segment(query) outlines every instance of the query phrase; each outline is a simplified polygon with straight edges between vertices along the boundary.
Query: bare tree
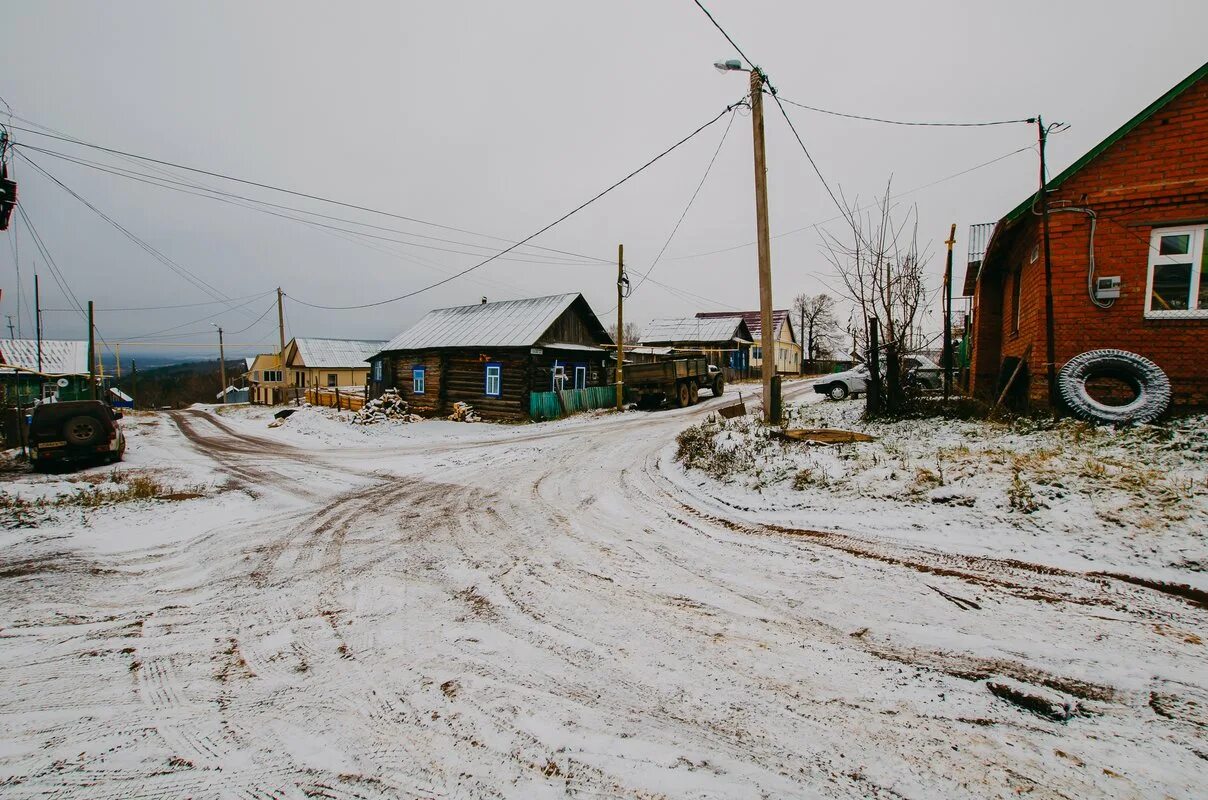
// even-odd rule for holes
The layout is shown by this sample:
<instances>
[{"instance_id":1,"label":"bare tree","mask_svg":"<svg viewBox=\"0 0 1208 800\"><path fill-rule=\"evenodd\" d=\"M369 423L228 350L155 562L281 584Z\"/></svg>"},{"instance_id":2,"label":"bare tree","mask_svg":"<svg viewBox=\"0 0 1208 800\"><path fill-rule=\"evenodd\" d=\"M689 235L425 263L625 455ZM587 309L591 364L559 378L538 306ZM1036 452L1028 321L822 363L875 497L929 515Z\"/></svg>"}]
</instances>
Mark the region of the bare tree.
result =
<instances>
[{"instance_id":1,"label":"bare tree","mask_svg":"<svg viewBox=\"0 0 1208 800\"><path fill-rule=\"evenodd\" d=\"M812 361L831 351L838 335L842 333L835 317L836 301L833 296L823 293L811 296L803 293L794 298L793 309L800 322L800 333L804 345L803 354L803 361Z\"/></svg>"},{"instance_id":2,"label":"bare tree","mask_svg":"<svg viewBox=\"0 0 1208 800\"><path fill-rule=\"evenodd\" d=\"M895 219L896 207L890 203L890 186L887 182L886 191L874 210L862 212L844 200L849 231L841 237L825 233L826 256L839 275L847 295L856 305L856 327L862 327L863 339L867 343L874 320L878 328L879 344L884 353L885 373L885 392L883 410L891 414L900 410L904 399L904 377L901 370L901 361L918 317L925 303L924 267L929 256L918 247L917 209L912 207Z\"/></svg>"},{"instance_id":3,"label":"bare tree","mask_svg":"<svg viewBox=\"0 0 1208 800\"><path fill-rule=\"evenodd\" d=\"M641 329L634 323L630 322L626 322L624 326L624 339L623 344L626 346L637 345L640 339ZM608 326L608 333L614 342L618 342L617 331L617 324L614 322Z\"/></svg>"}]
</instances>

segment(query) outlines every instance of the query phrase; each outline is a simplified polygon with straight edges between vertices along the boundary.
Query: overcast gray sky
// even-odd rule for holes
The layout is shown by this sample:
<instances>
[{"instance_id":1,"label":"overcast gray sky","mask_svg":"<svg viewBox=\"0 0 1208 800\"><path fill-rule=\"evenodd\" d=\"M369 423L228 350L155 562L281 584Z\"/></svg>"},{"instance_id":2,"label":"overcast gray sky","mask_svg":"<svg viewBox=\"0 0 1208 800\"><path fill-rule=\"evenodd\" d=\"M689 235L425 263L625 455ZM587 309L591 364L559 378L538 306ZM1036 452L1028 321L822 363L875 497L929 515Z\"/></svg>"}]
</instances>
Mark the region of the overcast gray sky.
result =
<instances>
[{"instance_id":1,"label":"overcast gray sky","mask_svg":"<svg viewBox=\"0 0 1208 800\"><path fill-rule=\"evenodd\" d=\"M537 231L684 136L745 94L746 75L716 73L711 63L737 55L691 1L291 2L43 2L4 5L0 94L17 115L90 142L511 240ZM912 120L977 120L1043 116L1072 125L1049 146L1054 175L1204 61L1208 3L1187 1L830 3L711 0L706 5L787 99L847 112ZM282 286L291 297L328 306L366 303L411 291L482 260L474 256L355 236L117 177L28 150L26 154L102 211L229 298L247 298ZM96 300L100 332L107 340L206 331L211 320L227 327L229 341L272 345L277 332L268 294L234 311L222 305L121 313L106 308L202 303L215 299L142 250L18 157L20 199L77 297ZM685 257L754 241L750 118L736 117L710 175L653 276L678 292L647 283L626 304L630 321L758 305L754 246L698 257ZM850 197L874 198L892 173L895 191L912 190L1034 143L1034 128L910 129L789 110L824 175ZM725 119L612 194L536 240L536 244L610 260L623 241L631 276L647 270L682 213L721 140ZM287 300L288 335L390 338L433 307L581 290L599 314L613 307L616 268L607 264L541 264L499 260L463 278L398 303L358 311L320 311ZM772 252L776 304L835 285L812 225L834 217L835 209L773 105L767 117L771 219L774 238ZM1031 150L900 198L918 204L921 236L933 246L932 274L939 276L948 224L958 222L958 273L962 273L966 225L999 218L1036 185L1036 153ZM178 172L177 177L273 202L389 228L399 233L324 221L386 237L486 255L499 242ZM69 307L22 224L17 225L23 293L30 298L36 259L46 307ZM16 140L143 173L149 166L16 130ZM17 294L12 241L0 245L1 314L17 315ZM46 335L70 339L87 335L79 315L47 313ZM164 341L211 341L209 332ZM34 330L23 307L23 333Z\"/></svg>"}]
</instances>

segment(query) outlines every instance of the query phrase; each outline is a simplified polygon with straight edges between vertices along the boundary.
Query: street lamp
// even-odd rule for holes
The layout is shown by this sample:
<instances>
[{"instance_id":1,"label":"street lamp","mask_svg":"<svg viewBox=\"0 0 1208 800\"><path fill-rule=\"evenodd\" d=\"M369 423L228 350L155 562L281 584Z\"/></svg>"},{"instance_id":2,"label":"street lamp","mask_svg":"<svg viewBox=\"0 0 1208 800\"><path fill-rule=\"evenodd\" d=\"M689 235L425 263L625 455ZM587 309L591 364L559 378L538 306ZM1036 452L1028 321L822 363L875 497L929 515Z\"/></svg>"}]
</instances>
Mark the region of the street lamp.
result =
<instances>
[{"instance_id":1,"label":"street lamp","mask_svg":"<svg viewBox=\"0 0 1208 800\"><path fill-rule=\"evenodd\" d=\"M772 299L770 253L770 239L766 177L766 159L762 92L766 77L758 67L745 69L737 58L715 62L714 66L721 72L746 71L750 73L750 103L752 112L758 255L758 266L761 324L761 368L763 391L764 421L768 424L779 424L780 408L779 398L773 396L773 380L775 373L775 346L772 325Z\"/></svg>"}]
</instances>

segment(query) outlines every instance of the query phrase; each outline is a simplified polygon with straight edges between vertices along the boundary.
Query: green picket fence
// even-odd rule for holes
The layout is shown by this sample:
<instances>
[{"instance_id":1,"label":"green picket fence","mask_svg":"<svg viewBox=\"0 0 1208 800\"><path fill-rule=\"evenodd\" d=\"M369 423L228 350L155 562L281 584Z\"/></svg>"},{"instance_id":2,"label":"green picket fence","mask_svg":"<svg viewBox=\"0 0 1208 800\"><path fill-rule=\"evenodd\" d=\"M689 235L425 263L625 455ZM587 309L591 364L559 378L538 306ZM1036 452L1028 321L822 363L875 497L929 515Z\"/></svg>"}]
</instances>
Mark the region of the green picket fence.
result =
<instances>
[{"instance_id":1,"label":"green picket fence","mask_svg":"<svg viewBox=\"0 0 1208 800\"><path fill-rule=\"evenodd\" d=\"M574 390L566 390L558 392L530 393L530 416L536 420L551 420L572 414L594 409L614 407L616 403L616 386L600 386Z\"/></svg>"}]
</instances>

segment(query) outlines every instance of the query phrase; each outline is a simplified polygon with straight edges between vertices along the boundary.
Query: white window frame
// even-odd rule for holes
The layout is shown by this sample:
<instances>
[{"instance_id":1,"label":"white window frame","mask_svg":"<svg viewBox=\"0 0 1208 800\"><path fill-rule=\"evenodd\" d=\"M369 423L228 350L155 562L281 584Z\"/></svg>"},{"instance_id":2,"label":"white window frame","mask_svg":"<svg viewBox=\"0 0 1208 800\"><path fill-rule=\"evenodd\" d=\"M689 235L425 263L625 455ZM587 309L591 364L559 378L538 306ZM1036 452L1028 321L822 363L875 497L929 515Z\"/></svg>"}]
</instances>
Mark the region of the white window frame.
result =
<instances>
[{"instance_id":1,"label":"white window frame","mask_svg":"<svg viewBox=\"0 0 1208 800\"><path fill-rule=\"evenodd\" d=\"M502 363L488 363L485 365L484 378L484 394L488 397L501 397L502 393Z\"/></svg>"},{"instance_id":2,"label":"white window frame","mask_svg":"<svg viewBox=\"0 0 1208 800\"><path fill-rule=\"evenodd\" d=\"M422 395L426 393L426 366L420 365L412 366L412 393L416 395Z\"/></svg>"},{"instance_id":3,"label":"white window frame","mask_svg":"<svg viewBox=\"0 0 1208 800\"><path fill-rule=\"evenodd\" d=\"M1163 228L1155 228L1151 231L1145 293L1145 319L1208 319L1208 306L1198 307L1201 280L1203 276L1205 239L1208 235L1208 225L1194 225ZM1191 261L1191 277L1189 289L1189 308L1173 310L1152 309L1154 273L1157 265L1182 263L1187 260ZM1163 236L1186 234L1190 236L1189 254L1176 256L1159 256L1160 241Z\"/></svg>"},{"instance_id":4,"label":"white window frame","mask_svg":"<svg viewBox=\"0 0 1208 800\"><path fill-rule=\"evenodd\" d=\"M585 389L587 386L587 367L585 366L579 365L574 367L574 387L576 390L581 389Z\"/></svg>"},{"instance_id":5,"label":"white window frame","mask_svg":"<svg viewBox=\"0 0 1208 800\"><path fill-rule=\"evenodd\" d=\"M559 364L555 362L551 371L551 391L565 391L566 376L565 365Z\"/></svg>"}]
</instances>

